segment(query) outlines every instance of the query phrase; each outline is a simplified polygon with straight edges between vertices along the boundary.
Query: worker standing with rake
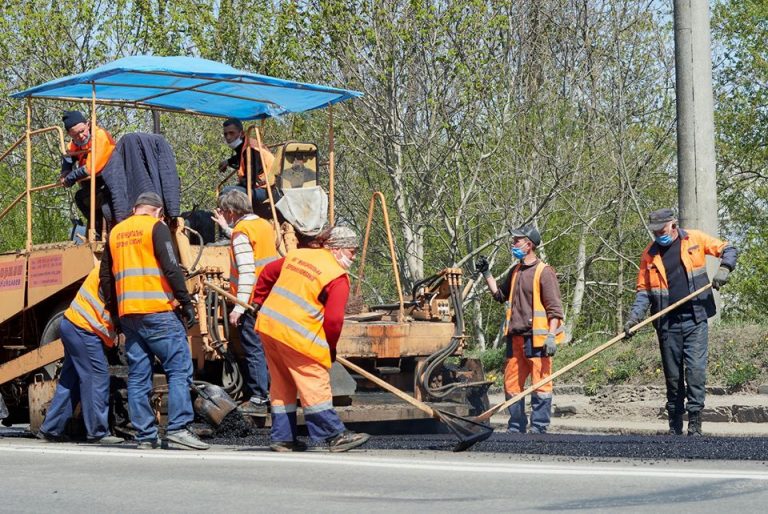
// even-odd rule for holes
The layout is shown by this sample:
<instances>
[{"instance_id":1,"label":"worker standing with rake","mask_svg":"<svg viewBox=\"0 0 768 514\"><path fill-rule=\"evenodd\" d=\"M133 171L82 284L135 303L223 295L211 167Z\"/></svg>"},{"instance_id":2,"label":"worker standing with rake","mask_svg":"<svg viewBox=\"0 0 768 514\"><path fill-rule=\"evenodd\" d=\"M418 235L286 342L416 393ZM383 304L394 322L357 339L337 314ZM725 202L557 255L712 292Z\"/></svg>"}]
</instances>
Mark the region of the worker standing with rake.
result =
<instances>
[{"instance_id":1,"label":"worker standing with rake","mask_svg":"<svg viewBox=\"0 0 768 514\"><path fill-rule=\"evenodd\" d=\"M540 260L535 251L541 243L541 237L537 229L532 226L524 226L511 232L513 239L512 254L519 261L499 287L490 271L488 260L480 256L475 269L482 274L495 300L506 303L506 317L503 331L507 341L504 387L507 400L522 391L529 376L534 384L552 374L552 358L564 336L562 323L563 310L559 286L554 269ZM545 434L550 423L553 385L551 381L535 391L531 398L531 433ZM508 432L525 433L529 424L525 411L525 399L509 406Z\"/></svg>"},{"instance_id":2,"label":"worker standing with rake","mask_svg":"<svg viewBox=\"0 0 768 514\"><path fill-rule=\"evenodd\" d=\"M737 250L730 244L696 230L685 230L679 227L675 210L666 207L649 213L648 227L655 237L642 254L638 276L636 298L625 326L626 337L631 337L634 328L643 318L648 308L655 314L691 294L709 282L706 267L706 255L721 258L720 266L711 283L713 288L718 289L727 282L730 273L736 266ZM688 436L701 436L701 411L704 407L708 348L708 318L714 316L716 307L712 290L708 289L655 321L665 377L667 398L666 408L669 416L669 435L683 434L683 414L688 411Z\"/></svg>"},{"instance_id":3,"label":"worker standing with rake","mask_svg":"<svg viewBox=\"0 0 768 514\"><path fill-rule=\"evenodd\" d=\"M297 393L301 401L304 417L310 436L316 443L326 443L331 452L346 451L364 444L369 438L368 434L356 433L347 430L333 407L329 370L335 358L337 342L341 333L349 290L348 270L354 261L359 238L351 228L335 227L319 235L317 241L321 247L292 250L282 259L272 262L265 267L256 285L254 301L259 310L256 325L264 346L271 377L270 391L272 424L270 449L280 452L303 451L307 446L297 438Z\"/></svg>"}]
</instances>

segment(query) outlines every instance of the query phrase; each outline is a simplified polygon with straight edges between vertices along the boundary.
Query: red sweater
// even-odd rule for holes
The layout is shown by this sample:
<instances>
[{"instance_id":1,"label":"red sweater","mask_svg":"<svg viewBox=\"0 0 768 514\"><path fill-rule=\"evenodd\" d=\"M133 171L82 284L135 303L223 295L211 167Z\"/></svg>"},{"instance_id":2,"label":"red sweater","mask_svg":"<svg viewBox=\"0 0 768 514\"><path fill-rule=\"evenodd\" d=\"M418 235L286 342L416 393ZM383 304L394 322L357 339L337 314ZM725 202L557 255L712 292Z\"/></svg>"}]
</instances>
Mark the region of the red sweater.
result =
<instances>
[{"instance_id":1,"label":"red sweater","mask_svg":"<svg viewBox=\"0 0 768 514\"><path fill-rule=\"evenodd\" d=\"M318 299L325 306L323 327L328 344L331 349L335 350L343 325L346 305L350 290L350 283L347 275L345 274L329 282L321 292ZM280 275L285 258L281 258L266 265L260 275L254 289L254 303L259 305L263 304Z\"/></svg>"}]
</instances>

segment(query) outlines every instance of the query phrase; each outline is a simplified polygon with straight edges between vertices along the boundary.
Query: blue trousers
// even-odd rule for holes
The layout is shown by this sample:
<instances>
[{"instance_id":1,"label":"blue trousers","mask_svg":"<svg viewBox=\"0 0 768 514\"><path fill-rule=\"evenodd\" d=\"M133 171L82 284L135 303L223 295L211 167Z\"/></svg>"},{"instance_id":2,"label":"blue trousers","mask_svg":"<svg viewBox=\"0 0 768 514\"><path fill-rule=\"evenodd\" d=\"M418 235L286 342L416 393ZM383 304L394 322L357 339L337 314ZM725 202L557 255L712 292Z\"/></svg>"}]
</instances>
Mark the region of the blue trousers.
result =
<instances>
[{"instance_id":1,"label":"blue trousers","mask_svg":"<svg viewBox=\"0 0 768 514\"><path fill-rule=\"evenodd\" d=\"M708 350L708 321L696 322L692 312L683 313L670 315L666 327L657 331L659 341L666 384L667 398L666 407L670 418L682 416L686 409L690 413L700 412L704 407ZM684 404L687 397L687 406Z\"/></svg>"},{"instance_id":2,"label":"blue trousers","mask_svg":"<svg viewBox=\"0 0 768 514\"><path fill-rule=\"evenodd\" d=\"M169 312L140 315L127 315L119 319L126 338L126 351L129 365L128 384L128 404L131 423L137 431L136 440L145 441L156 439L158 434L155 415L150 402L153 363L155 356L159 360L167 377L168 389L168 432L183 429L193 421L194 416L189 388L192 382L193 367L185 329L175 313Z\"/></svg>"},{"instance_id":3,"label":"blue trousers","mask_svg":"<svg viewBox=\"0 0 768 514\"><path fill-rule=\"evenodd\" d=\"M94 333L80 328L70 322L67 318L63 318L60 327L61 337L65 352L64 362L59 381L51 404L40 431L50 435L60 436L65 433L67 420L71 417L78 402L80 403L84 422L89 439L98 439L109 434L108 414L109 406L109 381L108 364L102 346L102 340Z\"/></svg>"},{"instance_id":4,"label":"blue trousers","mask_svg":"<svg viewBox=\"0 0 768 514\"><path fill-rule=\"evenodd\" d=\"M244 351L247 368L246 384L252 396L266 401L269 397L269 376L266 358L260 335L254 331L255 318L250 312L246 312L241 317L238 326L240 338L240 342Z\"/></svg>"}]
</instances>

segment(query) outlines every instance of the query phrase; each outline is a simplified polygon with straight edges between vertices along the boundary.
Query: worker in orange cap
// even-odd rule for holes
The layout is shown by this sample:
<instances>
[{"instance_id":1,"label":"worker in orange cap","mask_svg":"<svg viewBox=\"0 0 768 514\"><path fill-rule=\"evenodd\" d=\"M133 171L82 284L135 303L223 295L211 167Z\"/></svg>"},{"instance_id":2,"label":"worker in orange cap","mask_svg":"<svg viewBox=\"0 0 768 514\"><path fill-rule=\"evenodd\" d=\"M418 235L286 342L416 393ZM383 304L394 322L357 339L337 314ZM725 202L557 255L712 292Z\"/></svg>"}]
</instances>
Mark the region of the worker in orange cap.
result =
<instances>
[{"instance_id":1,"label":"worker in orange cap","mask_svg":"<svg viewBox=\"0 0 768 514\"><path fill-rule=\"evenodd\" d=\"M297 392L300 399L309 435L315 442L327 444L331 452L343 452L359 446L369 440L369 435L346 430L333 407L329 370L336 354L336 345L341 332L349 290L348 270L353 262L359 241L355 232L346 227L334 227L321 234L316 241L318 248L306 248L289 251L284 258L267 265L262 272L255 289L254 302L258 310L256 329L260 334L266 354L271 380L270 390L272 423L270 448L274 451L303 451L307 446L296 438Z\"/></svg>"}]
</instances>

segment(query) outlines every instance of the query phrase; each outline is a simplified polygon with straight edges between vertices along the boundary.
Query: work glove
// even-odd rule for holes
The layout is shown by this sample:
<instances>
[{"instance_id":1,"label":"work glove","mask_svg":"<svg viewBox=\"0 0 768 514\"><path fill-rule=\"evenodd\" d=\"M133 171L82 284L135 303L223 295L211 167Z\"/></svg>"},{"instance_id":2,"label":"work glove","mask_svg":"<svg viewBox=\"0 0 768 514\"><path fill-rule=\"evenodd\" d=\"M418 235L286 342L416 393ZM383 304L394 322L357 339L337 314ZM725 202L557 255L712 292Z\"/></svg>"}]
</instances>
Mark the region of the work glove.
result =
<instances>
[{"instance_id":1,"label":"work glove","mask_svg":"<svg viewBox=\"0 0 768 514\"><path fill-rule=\"evenodd\" d=\"M633 318L629 318L626 322L624 326L624 330L625 334L624 338L627 339L631 338L635 333L635 331L631 331L630 329L639 323L639 320Z\"/></svg>"},{"instance_id":2,"label":"work glove","mask_svg":"<svg viewBox=\"0 0 768 514\"><path fill-rule=\"evenodd\" d=\"M724 285L728 282L728 278L730 273L729 269L723 266L721 266L715 275L712 280L712 286L718 290Z\"/></svg>"},{"instance_id":3,"label":"work glove","mask_svg":"<svg viewBox=\"0 0 768 514\"><path fill-rule=\"evenodd\" d=\"M550 357L556 355L557 347L554 334L550 333L545 340L544 345L544 355Z\"/></svg>"},{"instance_id":4,"label":"work glove","mask_svg":"<svg viewBox=\"0 0 768 514\"><path fill-rule=\"evenodd\" d=\"M489 269L490 267L488 260L485 256L480 256L477 260L475 267L475 271L480 274L482 274L484 278L488 278L491 274Z\"/></svg>"},{"instance_id":5,"label":"work glove","mask_svg":"<svg viewBox=\"0 0 768 514\"><path fill-rule=\"evenodd\" d=\"M197 323L196 314L196 310L191 302L186 304L182 305L181 309L181 313L182 319L185 325L186 329L190 329Z\"/></svg>"}]
</instances>

